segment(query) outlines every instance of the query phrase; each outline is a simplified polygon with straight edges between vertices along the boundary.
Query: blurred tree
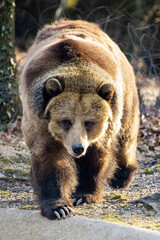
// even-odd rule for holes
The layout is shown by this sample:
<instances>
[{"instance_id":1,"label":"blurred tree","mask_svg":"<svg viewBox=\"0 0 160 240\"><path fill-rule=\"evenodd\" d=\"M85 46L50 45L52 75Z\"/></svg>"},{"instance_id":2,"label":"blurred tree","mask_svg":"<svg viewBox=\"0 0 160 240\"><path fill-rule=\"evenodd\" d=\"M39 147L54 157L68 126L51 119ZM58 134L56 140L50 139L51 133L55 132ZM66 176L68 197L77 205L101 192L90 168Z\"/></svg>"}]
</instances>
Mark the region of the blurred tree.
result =
<instances>
[{"instance_id":1,"label":"blurred tree","mask_svg":"<svg viewBox=\"0 0 160 240\"><path fill-rule=\"evenodd\" d=\"M9 122L11 119L16 117L18 108L17 105L18 99L18 95L16 77L16 67L14 47L14 41L15 37L14 32L14 14L15 4L14 0L1 0L0 3L0 128L2 128L2 124L5 123Z\"/></svg>"}]
</instances>

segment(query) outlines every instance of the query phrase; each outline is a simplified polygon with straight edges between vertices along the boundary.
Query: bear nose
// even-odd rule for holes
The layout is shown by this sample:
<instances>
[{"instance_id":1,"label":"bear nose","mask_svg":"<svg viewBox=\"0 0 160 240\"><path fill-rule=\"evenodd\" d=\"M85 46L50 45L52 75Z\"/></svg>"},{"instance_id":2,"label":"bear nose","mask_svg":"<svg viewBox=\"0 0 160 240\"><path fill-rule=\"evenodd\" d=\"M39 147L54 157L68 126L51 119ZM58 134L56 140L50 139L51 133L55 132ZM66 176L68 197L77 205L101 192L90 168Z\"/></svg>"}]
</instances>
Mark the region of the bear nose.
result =
<instances>
[{"instance_id":1,"label":"bear nose","mask_svg":"<svg viewBox=\"0 0 160 240\"><path fill-rule=\"evenodd\" d=\"M83 148L82 144L78 144L73 146L72 147L73 151L77 156L82 154L84 151L84 146Z\"/></svg>"}]
</instances>

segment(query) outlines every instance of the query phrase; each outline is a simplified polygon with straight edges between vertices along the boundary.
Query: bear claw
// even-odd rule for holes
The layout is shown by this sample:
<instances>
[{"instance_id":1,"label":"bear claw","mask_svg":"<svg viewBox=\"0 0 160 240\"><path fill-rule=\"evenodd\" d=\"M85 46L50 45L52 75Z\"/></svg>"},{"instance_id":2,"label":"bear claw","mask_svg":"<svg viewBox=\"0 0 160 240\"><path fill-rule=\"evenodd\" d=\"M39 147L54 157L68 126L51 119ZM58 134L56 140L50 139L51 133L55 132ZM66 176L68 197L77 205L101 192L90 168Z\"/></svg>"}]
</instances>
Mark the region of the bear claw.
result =
<instances>
[{"instance_id":1,"label":"bear claw","mask_svg":"<svg viewBox=\"0 0 160 240\"><path fill-rule=\"evenodd\" d=\"M85 201L84 202L84 197L75 197L77 198L73 198L72 204L74 205L72 206L77 206L84 203Z\"/></svg>"},{"instance_id":2,"label":"bear claw","mask_svg":"<svg viewBox=\"0 0 160 240\"><path fill-rule=\"evenodd\" d=\"M66 207L70 210L70 213L71 211L73 215L75 215L75 211L69 206Z\"/></svg>"},{"instance_id":3,"label":"bear claw","mask_svg":"<svg viewBox=\"0 0 160 240\"><path fill-rule=\"evenodd\" d=\"M75 207L76 206L86 203L87 204L95 203L98 203L102 201L104 201L104 200L101 196L101 195L97 197L96 195L88 194L88 195L80 197L77 197L73 199L72 203Z\"/></svg>"},{"instance_id":4,"label":"bear claw","mask_svg":"<svg viewBox=\"0 0 160 240\"><path fill-rule=\"evenodd\" d=\"M67 218L66 217L65 211L62 209L60 209L60 213L62 214L63 219ZM68 215L68 214L67 213L67 215Z\"/></svg>"},{"instance_id":5,"label":"bear claw","mask_svg":"<svg viewBox=\"0 0 160 240\"><path fill-rule=\"evenodd\" d=\"M83 203L84 199L83 198L79 198L75 203L76 207L77 206Z\"/></svg>"},{"instance_id":6,"label":"bear claw","mask_svg":"<svg viewBox=\"0 0 160 240\"><path fill-rule=\"evenodd\" d=\"M66 212L68 216L70 213L67 207L63 207L63 208Z\"/></svg>"},{"instance_id":7,"label":"bear claw","mask_svg":"<svg viewBox=\"0 0 160 240\"><path fill-rule=\"evenodd\" d=\"M73 199L73 205L76 206L80 205L84 203L86 203L86 197L84 196L80 197L78 197Z\"/></svg>"},{"instance_id":8,"label":"bear claw","mask_svg":"<svg viewBox=\"0 0 160 240\"><path fill-rule=\"evenodd\" d=\"M54 214L57 218L58 219L60 220L61 218L58 212L56 211L54 211Z\"/></svg>"},{"instance_id":9,"label":"bear claw","mask_svg":"<svg viewBox=\"0 0 160 240\"><path fill-rule=\"evenodd\" d=\"M43 208L42 213L42 215L47 217L48 218L53 220L54 219L59 219L57 220L66 219L67 216L70 216L71 212L74 216L75 214L75 213L73 209L69 206L64 206L62 207L58 207L54 209L46 209L44 210Z\"/></svg>"}]
</instances>

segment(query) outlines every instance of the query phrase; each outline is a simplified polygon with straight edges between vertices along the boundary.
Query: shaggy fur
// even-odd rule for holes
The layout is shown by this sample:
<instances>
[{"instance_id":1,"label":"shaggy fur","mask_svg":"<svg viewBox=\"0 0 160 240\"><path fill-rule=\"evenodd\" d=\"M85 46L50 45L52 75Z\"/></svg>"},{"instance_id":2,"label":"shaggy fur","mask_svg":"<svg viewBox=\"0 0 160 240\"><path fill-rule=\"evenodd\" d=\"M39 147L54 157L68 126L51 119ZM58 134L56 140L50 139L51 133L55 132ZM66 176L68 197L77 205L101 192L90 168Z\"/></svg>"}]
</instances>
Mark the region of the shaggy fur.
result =
<instances>
[{"instance_id":1,"label":"shaggy fur","mask_svg":"<svg viewBox=\"0 0 160 240\"><path fill-rule=\"evenodd\" d=\"M66 216L68 213L65 206L73 207L72 197L77 198L82 197L83 201L87 203L98 202L102 200L104 188L106 182L115 188L123 188L128 187L133 178L138 166L136 159L136 152L137 136L139 124L139 105L137 92L133 70L126 58L115 43L95 24L82 21L61 20L51 25L46 25L38 34L30 50L24 67L21 78L20 90L22 95L23 113L22 129L25 140L31 152L32 158L32 176L33 184L39 198L42 214L50 219L56 218L55 211L62 215L62 208L66 210Z\"/></svg>"}]
</instances>

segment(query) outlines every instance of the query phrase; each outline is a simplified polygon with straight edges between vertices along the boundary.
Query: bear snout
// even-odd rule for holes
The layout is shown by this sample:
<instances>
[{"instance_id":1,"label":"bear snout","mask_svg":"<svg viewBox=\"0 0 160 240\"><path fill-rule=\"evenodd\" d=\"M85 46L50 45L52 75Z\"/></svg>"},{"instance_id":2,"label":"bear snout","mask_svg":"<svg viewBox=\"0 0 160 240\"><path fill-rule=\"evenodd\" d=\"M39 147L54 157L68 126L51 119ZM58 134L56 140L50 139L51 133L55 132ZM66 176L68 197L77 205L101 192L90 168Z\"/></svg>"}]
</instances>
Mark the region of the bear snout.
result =
<instances>
[{"instance_id":1,"label":"bear snout","mask_svg":"<svg viewBox=\"0 0 160 240\"><path fill-rule=\"evenodd\" d=\"M75 156L80 156L84 151L85 150L82 144L75 144L77 145L73 145L72 148L73 152L77 155Z\"/></svg>"}]
</instances>

